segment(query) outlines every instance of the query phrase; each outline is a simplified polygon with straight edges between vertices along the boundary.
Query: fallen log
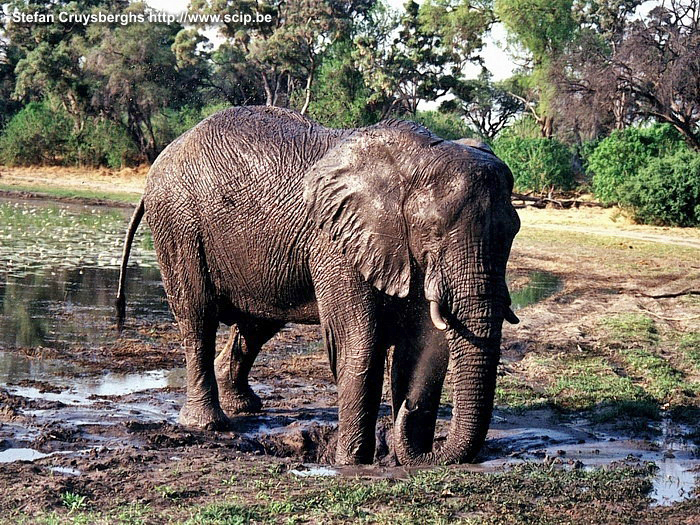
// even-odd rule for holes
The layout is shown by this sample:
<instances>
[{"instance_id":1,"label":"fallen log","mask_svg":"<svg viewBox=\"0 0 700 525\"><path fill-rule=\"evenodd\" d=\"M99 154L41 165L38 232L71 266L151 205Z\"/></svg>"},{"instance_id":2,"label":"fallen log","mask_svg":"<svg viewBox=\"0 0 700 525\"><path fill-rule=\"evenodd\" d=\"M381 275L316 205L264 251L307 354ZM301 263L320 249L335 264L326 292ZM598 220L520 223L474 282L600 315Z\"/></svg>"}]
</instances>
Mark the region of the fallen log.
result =
<instances>
[{"instance_id":1,"label":"fallen log","mask_svg":"<svg viewBox=\"0 0 700 525\"><path fill-rule=\"evenodd\" d=\"M511 196L512 201L521 201L523 204L519 207L531 206L537 208L544 208L548 205L552 205L564 209L583 207L596 207L607 208L609 205L593 201L585 201L577 199L554 199L556 198L542 196L538 197L534 197L528 194L521 194L514 191Z\"/></svg>"}]
</instances>

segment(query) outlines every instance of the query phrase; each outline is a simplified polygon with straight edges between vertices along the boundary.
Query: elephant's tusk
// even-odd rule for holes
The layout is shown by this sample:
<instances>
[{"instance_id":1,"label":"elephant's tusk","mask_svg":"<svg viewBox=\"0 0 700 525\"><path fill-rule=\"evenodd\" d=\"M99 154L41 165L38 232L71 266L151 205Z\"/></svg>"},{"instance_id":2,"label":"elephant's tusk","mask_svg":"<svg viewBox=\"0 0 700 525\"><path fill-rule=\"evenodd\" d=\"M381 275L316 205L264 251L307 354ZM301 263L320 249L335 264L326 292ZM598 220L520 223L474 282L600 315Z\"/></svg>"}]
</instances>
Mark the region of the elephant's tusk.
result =
<instances>
[{"instance_id":1,"label":"elephant's tusk","mask_svg":"<svg viewBox=\"0 0 700 525\"><path fill-rule=\"evenodd\" d=\"M507 308L506 309L505 316L505 320L511 324L518 324L521 320L518 318L510 307L509 307Z\"/></svg>"},{"instance_id":2,"label":"elephant's tusk","mask_svg":"<svg viewBox=\"0 0 700 525\"><path fill-rule=\"evenodd\" d=\"M437 329L442 331L447 328L447 324L443 318L440 312L439 304L435 301L430 301L430 313L431 319L433 323Z\"/></svg>"}]
</instances>

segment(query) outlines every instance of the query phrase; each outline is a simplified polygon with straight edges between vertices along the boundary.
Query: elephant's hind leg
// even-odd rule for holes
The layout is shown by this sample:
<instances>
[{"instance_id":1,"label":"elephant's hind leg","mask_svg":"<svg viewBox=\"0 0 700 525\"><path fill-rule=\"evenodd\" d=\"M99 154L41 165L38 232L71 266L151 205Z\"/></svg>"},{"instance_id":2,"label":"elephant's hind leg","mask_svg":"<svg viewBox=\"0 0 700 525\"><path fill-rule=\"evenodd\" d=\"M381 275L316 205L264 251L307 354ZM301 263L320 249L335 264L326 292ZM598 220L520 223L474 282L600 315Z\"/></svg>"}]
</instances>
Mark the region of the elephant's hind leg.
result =
<instances>
[{"instance_id":1,"label":"elephant's hind leg","mask_svg":"<svg viewBox=\"0 0 700 525\"><path fill-rule=\"evenodd\" d=\"M242 323L232 325L228 341L215 360L215 369L219 395L219 402L221 407L227 415L257 412L262 408L262 401L253 391L249 384L249 373L262 346L266 342L278 332L284 323L272 322L258 322L253 325Z\"/></svg>"},{"instance_id":2,"label":"elephant's hind leg","mask_svg":"<svg viewBox=\"0 0 700 525\"><path fill-rule=\"evenodd\" d=\"M154 242L159 258L164 287L179 328L186 359L187 381L187 400L180 412L179 421L182 425L213 430L222 430L229 427L230 422L220 407L214 368L216 330L219 324L214 298L206 271L206 263L203 250L197 236L186 228L176 229L161 228L159 223L154 220L156 227L152 227Z\"/></svg>"}]
</instances>

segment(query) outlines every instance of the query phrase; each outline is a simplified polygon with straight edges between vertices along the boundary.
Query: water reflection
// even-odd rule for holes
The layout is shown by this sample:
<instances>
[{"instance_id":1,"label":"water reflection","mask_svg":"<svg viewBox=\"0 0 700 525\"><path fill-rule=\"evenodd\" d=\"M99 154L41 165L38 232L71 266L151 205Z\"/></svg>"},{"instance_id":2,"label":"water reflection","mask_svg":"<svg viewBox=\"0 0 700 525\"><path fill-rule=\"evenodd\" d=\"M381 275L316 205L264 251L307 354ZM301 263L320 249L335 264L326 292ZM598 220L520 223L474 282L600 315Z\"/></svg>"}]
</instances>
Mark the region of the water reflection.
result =
<instances>
[{"instance_id":1,"label":"water reflection","mask_svg":"<svg viewBox=\"0 0 700 525\"><path fill-rule=\"evenodd\" d=\"M61 347L74 344L100 344L114 339L115 335L111 328L114 321L113 302L115 298L122 241L130 210L113 209L40 202L17 201L0 199L0 347ZM160 276L147 227L143 227L138 234L133 251L128 285L130 314L146 320L159 321L171 319L160 281Z\"/></svg>"},{"instance_id":2,"label":"water reflection","mask_svg":"<svg viewBox=\"0 0 700 525\"><path fill-rule=\"evenodd\" d=\"M537 271L529 274L529 280L526 286L512 290L510 292L512 303L512 308L515 310L528 306L544 299L554 294L562 288L562 282L557 276L548 272Z\"/></svg>"}]
</instances>

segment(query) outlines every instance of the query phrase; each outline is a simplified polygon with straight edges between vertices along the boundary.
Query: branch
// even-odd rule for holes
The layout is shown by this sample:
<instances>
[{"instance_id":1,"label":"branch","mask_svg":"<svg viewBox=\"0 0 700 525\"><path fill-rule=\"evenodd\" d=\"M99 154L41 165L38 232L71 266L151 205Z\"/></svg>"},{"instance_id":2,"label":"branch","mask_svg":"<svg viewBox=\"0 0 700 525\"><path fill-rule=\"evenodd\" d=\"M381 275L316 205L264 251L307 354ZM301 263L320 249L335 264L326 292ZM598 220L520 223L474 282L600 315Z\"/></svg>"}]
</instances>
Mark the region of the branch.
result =
<instances>
[{"instance_id":1,"label":"branch","mask_svg":"<svg viewBox=\"0 0 700 525\"><path fill-rule=\"evenodd\" d=\"M688 288L679 292L675 292L658 294L652 294L640 293L642 296L655 299L674 298L686 295L700 295L700 290L697 290Z\"/></svg>"}]
</instances>

